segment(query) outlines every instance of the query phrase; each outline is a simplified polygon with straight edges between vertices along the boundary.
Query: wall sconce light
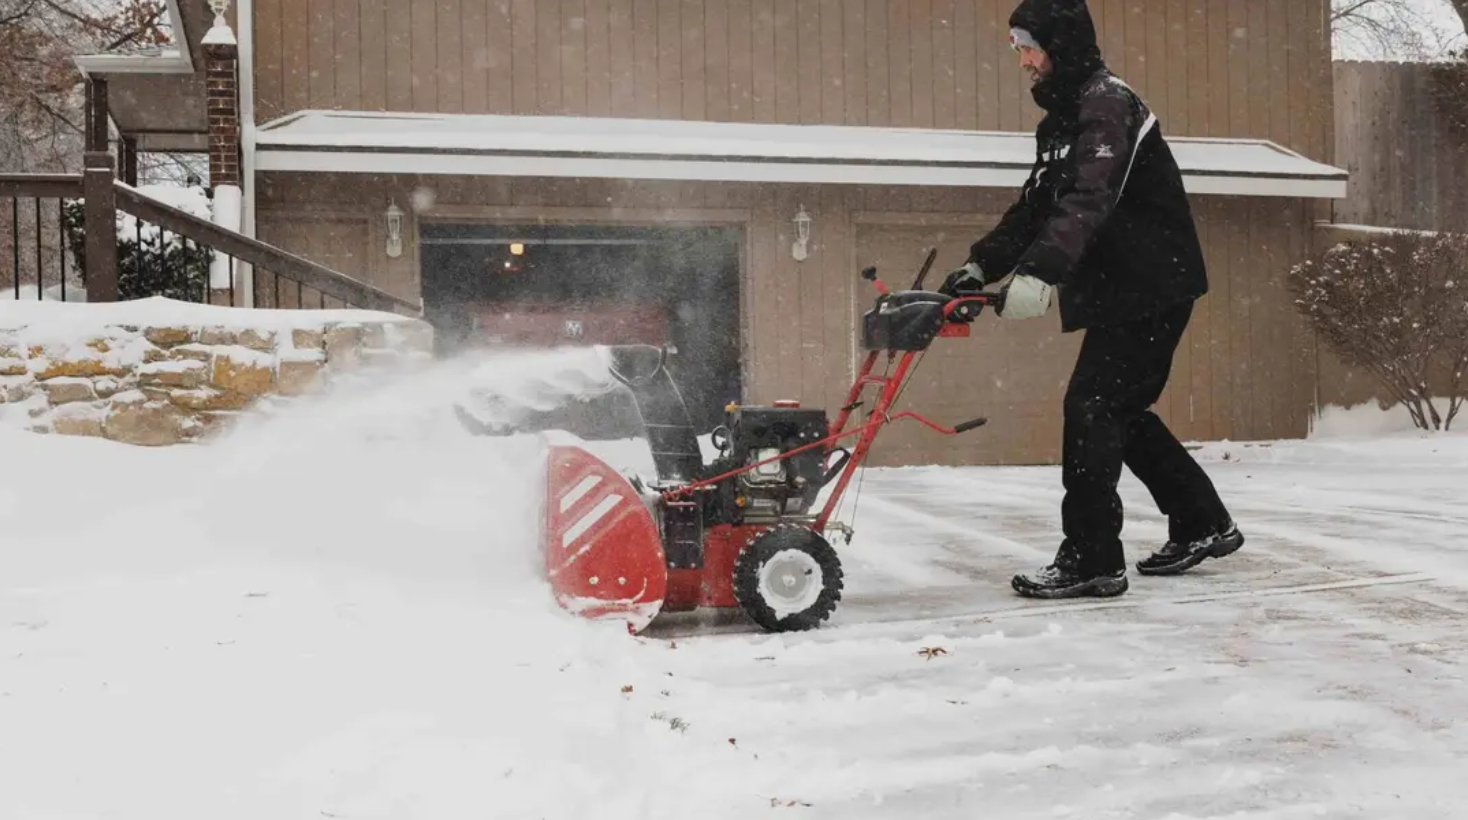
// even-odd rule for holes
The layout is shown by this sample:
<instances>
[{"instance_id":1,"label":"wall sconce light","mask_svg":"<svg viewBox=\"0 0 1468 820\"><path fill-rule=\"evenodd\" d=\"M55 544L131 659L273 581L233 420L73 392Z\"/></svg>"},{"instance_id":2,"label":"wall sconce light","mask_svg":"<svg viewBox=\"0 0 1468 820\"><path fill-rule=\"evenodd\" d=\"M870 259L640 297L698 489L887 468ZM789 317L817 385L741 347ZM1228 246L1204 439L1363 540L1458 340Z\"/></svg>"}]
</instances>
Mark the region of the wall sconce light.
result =
<instances>
[{"instance_id":1,"label":"wall sconce light","mask_svg":"<svg viewBox=\"0 0 1468 820\"><path fill-rule=\"evenodd\" d=\"M404 213L392 200L386 213L387 231L386 253L389 258L399 258L402 253L402 222Z\"/></svg>"},{"instance_id":2,"label":"wall sconce light","mask_svg":"<svg viewBox=\"0 0 1468 820\"><path fill-rule=\"evenodd\" d=\"M796 261L804 262L809 256L808 244L810 237L812 218L801 204L794 220L796 239L792 247L792 255Z\"/></svg>"}]
</instances>

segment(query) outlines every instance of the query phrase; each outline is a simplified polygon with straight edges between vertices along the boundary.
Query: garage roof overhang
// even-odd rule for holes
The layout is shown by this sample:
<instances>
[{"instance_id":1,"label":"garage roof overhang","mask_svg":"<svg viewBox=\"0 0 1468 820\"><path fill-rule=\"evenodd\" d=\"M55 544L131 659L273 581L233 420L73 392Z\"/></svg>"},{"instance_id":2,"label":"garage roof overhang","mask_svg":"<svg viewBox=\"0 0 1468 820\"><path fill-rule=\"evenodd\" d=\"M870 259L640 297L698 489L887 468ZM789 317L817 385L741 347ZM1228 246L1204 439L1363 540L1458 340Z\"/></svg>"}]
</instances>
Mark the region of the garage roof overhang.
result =
<instances>
[{"instance_id":1,"label":"garage roof overhang","mask_svg":"<svg viewBox=\"0 0 1468 820\"><path fill-rule=\"evenodd\" d=\"M986 187L1015 188L1024 183L1035 156L1034 136L1024 133L575 117L429 114L305 110L262 125L258 133L257 169L263 171L603 178L657 180ZM1266 140L1177 138L1169 139L1190 193L1337 199L1346 195L1347 171L1311 160Z\"/></svg>"},{"instance_id":2,"label":"garage roof overhang","mask_svg":"<svg viewBox=\"0 0 1468 820\"><path fill-rule=\"evenodd\" d=\"M166 13L174 35L175 44L131 53L103 53L76 56L74 62L85 76L107 79L109 114L119 133L136 138L138 150L145 152L206 152L208 148L208 129L201 47L208 22L203 3L166 0Z\"/></svg>"}]
</instances>

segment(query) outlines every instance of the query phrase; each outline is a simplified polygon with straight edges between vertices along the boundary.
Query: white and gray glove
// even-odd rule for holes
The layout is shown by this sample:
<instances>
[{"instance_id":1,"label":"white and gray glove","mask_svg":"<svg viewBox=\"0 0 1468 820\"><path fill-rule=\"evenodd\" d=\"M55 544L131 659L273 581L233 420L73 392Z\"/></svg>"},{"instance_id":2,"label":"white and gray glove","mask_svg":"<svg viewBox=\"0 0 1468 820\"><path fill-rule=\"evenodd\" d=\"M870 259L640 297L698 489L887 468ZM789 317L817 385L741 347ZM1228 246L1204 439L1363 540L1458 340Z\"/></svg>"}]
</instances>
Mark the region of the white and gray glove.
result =
<instances>
[{"instance_id":1,"label":"white and gray glove","mask_svg":"<svg viewBox=\"0 0 1468 820\"><path fill-rule=\"evenodd\" d=\"M1011 281L1002 289L1005 295L1002 308L998 311L1001 318L1019 320L1043 317L1049 310L1053 297L1054 287L1033 276L1025 275L1013 275Z\"/></svg>"}]
</instances>

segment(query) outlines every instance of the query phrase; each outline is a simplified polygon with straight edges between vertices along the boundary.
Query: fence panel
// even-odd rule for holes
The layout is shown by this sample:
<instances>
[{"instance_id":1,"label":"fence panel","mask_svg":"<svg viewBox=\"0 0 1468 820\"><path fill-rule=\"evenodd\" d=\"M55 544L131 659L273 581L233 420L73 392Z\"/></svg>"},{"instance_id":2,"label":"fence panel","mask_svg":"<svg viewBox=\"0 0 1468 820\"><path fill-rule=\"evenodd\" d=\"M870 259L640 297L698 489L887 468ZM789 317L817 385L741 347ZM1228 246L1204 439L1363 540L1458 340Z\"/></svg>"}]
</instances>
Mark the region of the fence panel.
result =
<instances>
[{"instance_id":1,"label":"fence panel","mask_svg":"<svg viewBox=\"0 0 1468 820\"><path fill-rule=\"evenodd\" d=\"M1422 230L1468 232L1468 120L1453 111L1468 111L1468 84L1455 91L1444 85L1443 67L1435 64L1343 61L1335 63L1336 129L1336 163L1352 173L1347 198L1334 204L1334 222Z\"/></svg>"}]
</instances>

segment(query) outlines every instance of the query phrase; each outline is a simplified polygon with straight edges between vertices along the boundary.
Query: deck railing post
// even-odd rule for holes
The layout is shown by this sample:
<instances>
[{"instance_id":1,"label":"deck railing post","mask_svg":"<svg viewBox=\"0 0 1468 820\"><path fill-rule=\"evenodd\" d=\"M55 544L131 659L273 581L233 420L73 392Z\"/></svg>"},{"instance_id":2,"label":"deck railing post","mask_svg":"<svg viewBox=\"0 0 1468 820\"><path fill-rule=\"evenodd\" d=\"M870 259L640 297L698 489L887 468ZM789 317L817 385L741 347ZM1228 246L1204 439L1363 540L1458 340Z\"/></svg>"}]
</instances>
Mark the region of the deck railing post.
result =
<instances>
[{"instance_id":1,"label":"deck railing post","mask_svg":"<svg viewBox=\"0 0 1468 820\"><path fill-rule=\"evenodd\" d=\"M115 302L119 300L118 267L114 161L110 153L103 151L87 151L84 158L83 182L86 276L87 301L92 302Z\"/></svg>"},{"instance_id":2,"label":"deck railing post","mask_svg":"<svg viewBox=\"0 0 1468 820\"><path fill-rule=\"evenodd\" d=\"M88 79L85 86L85 139L84 150L90 152L108 151L109 139L110 110L108 83L106 79L94 76Z\"/></svg>"}]
</instances>

